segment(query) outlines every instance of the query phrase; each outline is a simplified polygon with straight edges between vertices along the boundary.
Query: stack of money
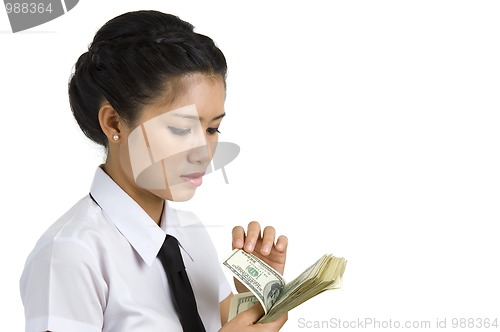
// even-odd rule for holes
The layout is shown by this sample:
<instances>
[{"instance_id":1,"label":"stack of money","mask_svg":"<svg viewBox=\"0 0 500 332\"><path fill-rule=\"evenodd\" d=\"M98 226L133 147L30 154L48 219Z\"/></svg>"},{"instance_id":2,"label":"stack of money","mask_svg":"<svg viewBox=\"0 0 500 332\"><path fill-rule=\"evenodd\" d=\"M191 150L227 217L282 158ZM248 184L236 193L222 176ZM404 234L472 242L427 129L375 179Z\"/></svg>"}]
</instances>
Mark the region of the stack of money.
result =
<instances>
[{"instance_id":1,"label":"stack of money","mask_svg":"<svg viewBox=\"0 0 500 332\"><path fill-rule=\"evenodd\" d=\"M341 288L343 275L346 265L346 260L328 254L322 257L291 282L286 283L280 274L271 267L253 255L239 249L233 251L230 257L224 261L223 265L229 269L237 279L248 288L250 292L235 295L231 301L229 319L259 302L262 306L265 313L258 322L263 323L269 322L324 291Z\"/></svg>"}]
</instances>

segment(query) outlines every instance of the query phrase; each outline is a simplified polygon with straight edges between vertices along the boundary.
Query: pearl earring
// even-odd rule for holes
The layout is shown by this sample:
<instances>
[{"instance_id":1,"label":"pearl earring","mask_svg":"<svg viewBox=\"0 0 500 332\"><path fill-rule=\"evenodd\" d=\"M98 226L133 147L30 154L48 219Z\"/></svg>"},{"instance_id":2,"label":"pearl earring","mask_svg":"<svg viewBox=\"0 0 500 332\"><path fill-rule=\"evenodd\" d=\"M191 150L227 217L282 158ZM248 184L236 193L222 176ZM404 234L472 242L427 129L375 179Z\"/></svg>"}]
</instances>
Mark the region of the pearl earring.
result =
<instances>
[{"instance_id":1,"label":"pearl earring","mask_svg":"<svg viewBox=\"0 0 500 332\"><path fill-rule=\"evenodd\" d=\"M115 141L119 140L119 135L114 134L116 135L113 136L113 140Z\"/></svg>"}]
</instances>

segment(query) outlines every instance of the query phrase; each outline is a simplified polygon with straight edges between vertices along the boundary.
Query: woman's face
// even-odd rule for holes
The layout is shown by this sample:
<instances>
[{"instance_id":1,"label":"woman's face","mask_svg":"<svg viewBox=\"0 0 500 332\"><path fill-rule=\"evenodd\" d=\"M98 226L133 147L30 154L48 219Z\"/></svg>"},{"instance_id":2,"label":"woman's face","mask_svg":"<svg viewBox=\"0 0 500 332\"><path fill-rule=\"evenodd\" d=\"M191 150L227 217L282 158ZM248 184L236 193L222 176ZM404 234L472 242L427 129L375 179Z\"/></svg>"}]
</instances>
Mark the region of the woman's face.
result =
<instances>
[{"instance_id":1,"label":"woman's face","mask_svg":"<svg viewBox=\"0 0 500 332\"><path fill-rule=\"evenodd\" d=\"M189 200L202 183L202 179L215 151L218 140L218 129L224 115L225 87L221 77L202 74L193 74L181 79L182 91L177 94L172 102L165 102L167 96L160 102L145 107L135 127L127 129L126 140L120 147L121 162L128 177L138 187L164 199L175 201L182 201Z\"/></svg>"}]
</instances>

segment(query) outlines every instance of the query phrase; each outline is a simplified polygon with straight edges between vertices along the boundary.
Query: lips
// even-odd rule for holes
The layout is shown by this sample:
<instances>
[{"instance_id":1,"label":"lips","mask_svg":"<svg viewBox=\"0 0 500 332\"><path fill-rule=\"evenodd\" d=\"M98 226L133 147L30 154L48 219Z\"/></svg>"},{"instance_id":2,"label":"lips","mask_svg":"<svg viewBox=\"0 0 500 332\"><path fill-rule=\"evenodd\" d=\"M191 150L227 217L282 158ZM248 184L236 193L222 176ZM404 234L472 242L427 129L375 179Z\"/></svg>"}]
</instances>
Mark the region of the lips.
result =
<instances>
[{"instance_id":1,"label":"lips","mask_svg":"<svg viewBox=\"0 0 500 332\"><path fill-rule=\"evenodd\" d=\"M179 176L182 180L187 182L191 184L196 187L199 187L202 183L202 177L206 174L203 172L198 172L189 174Z\"/></svg>"}]
</instances>

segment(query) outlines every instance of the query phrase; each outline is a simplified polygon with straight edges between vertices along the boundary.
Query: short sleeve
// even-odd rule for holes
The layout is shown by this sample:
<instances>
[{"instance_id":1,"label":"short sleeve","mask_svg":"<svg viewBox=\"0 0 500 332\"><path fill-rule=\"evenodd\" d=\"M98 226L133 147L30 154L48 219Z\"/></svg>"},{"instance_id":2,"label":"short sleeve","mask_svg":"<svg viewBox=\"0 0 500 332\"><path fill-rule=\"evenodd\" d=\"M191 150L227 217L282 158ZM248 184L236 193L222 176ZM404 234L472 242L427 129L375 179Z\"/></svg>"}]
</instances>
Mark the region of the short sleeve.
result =
<instances>
[{"instance_id":1,"label":"short sleeve","mask_svg":"<svg viewBox=\"0 0 500 332\"><path fill-rule=\"evenodd\" d=\"M106 304L107 285L99 268L98 262L94 254L88 249L84 243L67 239L65 240L55 240L33 252L28 258L20 281L21 295L25 309L26 323L26 332L56 331L88 332L102 331L103 321L103 314Z\"/></svg>"}]
</instances>

